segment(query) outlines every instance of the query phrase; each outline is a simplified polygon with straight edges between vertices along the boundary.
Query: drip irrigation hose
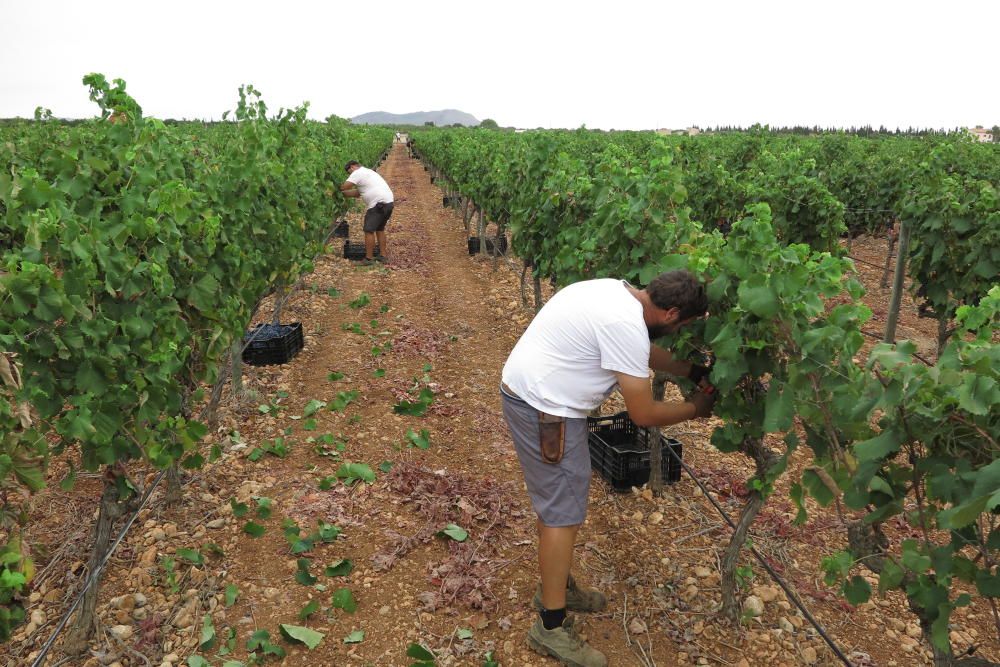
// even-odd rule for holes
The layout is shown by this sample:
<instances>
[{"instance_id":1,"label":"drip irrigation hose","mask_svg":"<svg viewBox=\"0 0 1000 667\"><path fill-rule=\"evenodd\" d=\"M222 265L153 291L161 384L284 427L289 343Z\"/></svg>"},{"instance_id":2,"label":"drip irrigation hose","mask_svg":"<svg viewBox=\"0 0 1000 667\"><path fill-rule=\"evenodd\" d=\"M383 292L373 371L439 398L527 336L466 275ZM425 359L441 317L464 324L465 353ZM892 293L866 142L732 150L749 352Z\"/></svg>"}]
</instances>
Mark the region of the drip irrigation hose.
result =
<instances>
[{"instance_id":1,"label":"drip irrigation hose","mask_svg":"<svg viewBox=\"0 0 1000 667\"><path fill-rule=\"evenodd\" d=\"M792 602L799 610L807 620L817 631L831 649L846 667L854 667L850 661L836 643L832 640L824 629L801 602L785 582L772 567L754 547L750 546L749 550L758 561L781 588ZM710 495L708 490L694 472L670 446L667 450L695 482L722 517L727 524L735 531L736 525L715 499Z\"/></svg>"},{"instance_id":2,"label":"drip irrigation hose","mask_svg":"<svg viewBox=\"0 0 1000 667\"><path fill-rule=\"evenodd\" d=\"M33 662L31 667L40 667L47 654L90 588L99 578L111 557L151 497L153 492L165 475L168 469L163 469L157 476L147 489L138 507L130 516L116 538L111 544L105 555L94 571L90 572L82 588L77 595L69 609L64 613L56 627Z\"/></svg>"}]
</instances>

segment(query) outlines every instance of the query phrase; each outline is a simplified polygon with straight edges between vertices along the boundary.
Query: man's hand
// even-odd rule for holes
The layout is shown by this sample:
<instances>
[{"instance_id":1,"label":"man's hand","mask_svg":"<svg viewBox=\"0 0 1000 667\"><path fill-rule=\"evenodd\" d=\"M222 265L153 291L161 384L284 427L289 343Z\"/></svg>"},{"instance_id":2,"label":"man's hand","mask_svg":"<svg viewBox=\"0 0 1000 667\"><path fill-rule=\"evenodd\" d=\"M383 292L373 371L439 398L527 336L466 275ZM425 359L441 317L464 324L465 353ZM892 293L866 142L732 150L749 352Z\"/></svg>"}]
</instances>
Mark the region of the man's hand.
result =
<instances>
[{"instance_id":1,"label":"man's hand","mask_svg":"<svg viewBox=\"0 0 1000 667\"><path fill-rule=\"evenodd\" d=\"M355 184L349 181L346 181L339 186L340 193L345 197L349 198L360 197L360 192Z\"/></svg>"},{"instance_id":2,"label":"man's hand","mask_svg":"<svg viewBox=\"0 0 1000 667\"><path fill-rule=\"evenodd\" d=\"M711 391L701 390L694 391L686 400L695 406L695 418L705 418L711 416L718 394L713 388Z\"/></svg>"},{"instance_id":3,"label":"man's hand","mask_svg":"<svg viewBox=\"0 0 1000 667\"><path fill-rule=\"evenodd\" d=\"M629 416L636 425L641 427L658 426L665 426L680 423L694 417L692 405L687 402L671 402L657 401L653 398L649 379L632 376L622 373L616 373L619 385Z\"/></svg>"}]
</instances>

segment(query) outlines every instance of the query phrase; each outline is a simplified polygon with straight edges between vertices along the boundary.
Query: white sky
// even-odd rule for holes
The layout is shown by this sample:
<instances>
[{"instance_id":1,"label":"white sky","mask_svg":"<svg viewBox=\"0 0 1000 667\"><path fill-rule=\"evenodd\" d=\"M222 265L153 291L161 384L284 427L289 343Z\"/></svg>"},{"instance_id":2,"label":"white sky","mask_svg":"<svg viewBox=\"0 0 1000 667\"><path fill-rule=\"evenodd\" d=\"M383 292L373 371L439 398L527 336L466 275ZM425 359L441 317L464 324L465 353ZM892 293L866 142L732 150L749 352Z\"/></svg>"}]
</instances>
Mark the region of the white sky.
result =
<instances>
[{"instance_id":1,"label":"white sky","mask_svg":"<svg viewBox=\"0 0 1000 667\"><path fill-rule=\"evenodd\" d=\"M1000 7L988 0L909 1L881 0L738 0L574 2L539 0L530 1L360 0L349 2L178 0L170 1L0 0L0 117L30 116L39 104L61 117L83 117L97 114L80 79L90 71L124 79L146 114L162 118L216 118L235 106L239 84L254 83L272 110L310 100L312 117L353 116L369 111L405 112L456 108L507 126L624 129L751 124L845 126L862 124L943 128L1000 124Z\"/></svg>"}]
</instances>

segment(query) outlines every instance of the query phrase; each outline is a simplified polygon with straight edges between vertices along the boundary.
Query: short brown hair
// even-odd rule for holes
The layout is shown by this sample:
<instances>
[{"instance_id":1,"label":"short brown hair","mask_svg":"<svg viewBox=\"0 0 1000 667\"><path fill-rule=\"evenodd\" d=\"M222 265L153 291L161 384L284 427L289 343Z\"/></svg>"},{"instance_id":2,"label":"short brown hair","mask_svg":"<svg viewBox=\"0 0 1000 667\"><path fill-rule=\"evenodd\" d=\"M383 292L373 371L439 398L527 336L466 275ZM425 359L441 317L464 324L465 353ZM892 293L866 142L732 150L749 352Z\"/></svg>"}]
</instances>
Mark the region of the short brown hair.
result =
<instances>
[{"instance_id":1,"label":"short brown hair","mask_svg":"<svg viewBox=\"0 0 1000 667\"><path fill-rule=\"evenodd\" d=\"M686 270L673 270L661 274L651 281L646 290L652 302L656 307L666 310L676 307L680 309L680 319L683 320L704 315L708 309L708 301L705 288L695 275Z\"/></svg>"}]
</instances>

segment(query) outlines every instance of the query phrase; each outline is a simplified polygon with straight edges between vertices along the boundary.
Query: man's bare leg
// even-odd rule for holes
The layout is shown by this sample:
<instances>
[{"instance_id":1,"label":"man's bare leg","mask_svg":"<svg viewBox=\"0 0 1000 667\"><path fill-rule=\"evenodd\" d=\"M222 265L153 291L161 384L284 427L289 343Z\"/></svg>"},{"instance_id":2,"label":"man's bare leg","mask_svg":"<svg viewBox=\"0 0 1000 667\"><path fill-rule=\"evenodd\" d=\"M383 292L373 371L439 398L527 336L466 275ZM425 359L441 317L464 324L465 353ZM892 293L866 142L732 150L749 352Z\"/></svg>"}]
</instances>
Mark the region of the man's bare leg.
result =
<instances>
[{"instance_id":1,"label":"man's bare leg","mask_svg":"<svg viewBox=\"0 0 1000 667\"><path fill-rule=\"evenodd\" d=\"M579 526L557 527L544 526L539 520L538 524L539 540L539 560L542 588L542 604L545 609L556 610L566 608L566 590L572 564L574 546Z\"/></svg>"},{"instance_id":2,"label":"man's bare leg","mask_svg":"<svg viewBox=\"0 0 1000 667\"><path fill-rule=\"evenodd\" d=\"M375 233L377 238L380 254L384 259L388 259L387 243L386 234L384 230L380 230Z\"/></svg>"},{"instance_id":3,"label":"man's bare leg","mask_svg":"<svg viewBox=\"0 0 1000 667\"><path fill-rule=\"evenodd\" d=\"M365 256L367 260L373 260L375 242L376 238L376 234L373 232L365 232Z\"/></svg>"}]
</instances>

